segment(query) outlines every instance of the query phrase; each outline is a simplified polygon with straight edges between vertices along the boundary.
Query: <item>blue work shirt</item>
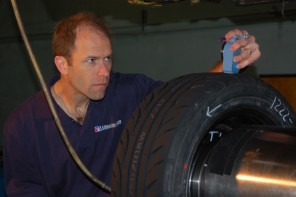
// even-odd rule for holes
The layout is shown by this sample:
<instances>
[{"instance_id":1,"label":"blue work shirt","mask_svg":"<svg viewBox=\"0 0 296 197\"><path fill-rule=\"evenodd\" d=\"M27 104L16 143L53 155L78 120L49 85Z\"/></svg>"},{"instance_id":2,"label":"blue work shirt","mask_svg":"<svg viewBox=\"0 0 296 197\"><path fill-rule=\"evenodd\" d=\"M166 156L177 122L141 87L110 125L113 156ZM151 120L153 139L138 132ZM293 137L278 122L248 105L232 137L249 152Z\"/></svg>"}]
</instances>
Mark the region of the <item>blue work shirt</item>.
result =
<instances>
[{"instance_id":1,"label":"blue work shirt","mask_svg":"<svg viewBox=\"0 0 296 197\"><path fill-rule=\"evenodd\" d=\"M88 179L78 167L71 157L61 137L55 122L49 108L43 92L39 92L25 102L12 113L5 126L4 133L4 168L6 191L9 196L34 196L38 197L51 196L67 196L72 197L93 196L107 196L109 195ZM73 147L82 161L92 174L111 187L111 180L113 161L117 145L124 127L132 113L146 95L150 93L153 89L162 83L142 75L138 74L126 74L112 73L110 79L110 83L102 100L90 102L83 125L81 125L72 119L54 102L56 108L63 127ZM51 82L49 86L53 85L60 77L58 74Z\"/></svg>"}]
</instances>

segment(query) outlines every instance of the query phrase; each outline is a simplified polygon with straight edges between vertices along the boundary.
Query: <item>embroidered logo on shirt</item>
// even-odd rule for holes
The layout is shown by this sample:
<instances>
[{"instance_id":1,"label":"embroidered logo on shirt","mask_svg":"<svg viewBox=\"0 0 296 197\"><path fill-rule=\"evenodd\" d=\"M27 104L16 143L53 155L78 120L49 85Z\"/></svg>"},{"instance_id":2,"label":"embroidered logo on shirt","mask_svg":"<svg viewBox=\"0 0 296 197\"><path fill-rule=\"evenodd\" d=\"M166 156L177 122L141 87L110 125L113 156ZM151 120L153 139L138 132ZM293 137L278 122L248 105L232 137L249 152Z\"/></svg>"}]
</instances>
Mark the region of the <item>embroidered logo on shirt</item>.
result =
<instances>
[{"instance_id":1,"label":"embroidered logo on shirt","mask_svg":"<svg viewBox=\"0 0 296 197\"><path fill-rule=\"evenodd\" d=\"M106 125L95 126L95 132L99 132L104 131L109 129L114 128L123 123L121 122L123 121L119 120L117 122Z\"/></svg>"}]
</instances>

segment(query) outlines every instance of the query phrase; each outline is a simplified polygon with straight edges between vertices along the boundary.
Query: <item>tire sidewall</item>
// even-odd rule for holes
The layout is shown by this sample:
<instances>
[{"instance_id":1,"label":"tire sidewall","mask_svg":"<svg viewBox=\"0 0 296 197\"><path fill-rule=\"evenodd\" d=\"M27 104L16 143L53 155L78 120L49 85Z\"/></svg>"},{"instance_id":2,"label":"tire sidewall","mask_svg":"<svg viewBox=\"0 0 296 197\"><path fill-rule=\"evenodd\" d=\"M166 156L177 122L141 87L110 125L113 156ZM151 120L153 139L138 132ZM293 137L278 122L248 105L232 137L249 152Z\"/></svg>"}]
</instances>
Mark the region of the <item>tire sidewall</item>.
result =
<instances>
[{"instance_id":1,"label":"tire sidewall","mask_svg":"<svg viewBox=\"0 0 296 197\"><path fill-rule=\"evenodd\" d=\"M168 155L168 160L173 162L168 163L165 169L164 186L164 193L171 194L167 196L184 196L184 191L189 191L189 184L188 180L190 179L190 163L192 162L194 154L198 147L198 145L205 136L217 122L226 116L230 116L233 111L245 108L260 113L269 118L274 126L291 127L295 125L295 116L289 105L283 97L275 90L265 83L255 79L256 84L248 83L244 83L234 84L225 88L211 88L201 96L199 95L190 106L187 111L180 121L178 126L176 129L176 135L171 145L170 151ZM208 117L206 113L216 108Z\"/></svg>"}]
</instances>

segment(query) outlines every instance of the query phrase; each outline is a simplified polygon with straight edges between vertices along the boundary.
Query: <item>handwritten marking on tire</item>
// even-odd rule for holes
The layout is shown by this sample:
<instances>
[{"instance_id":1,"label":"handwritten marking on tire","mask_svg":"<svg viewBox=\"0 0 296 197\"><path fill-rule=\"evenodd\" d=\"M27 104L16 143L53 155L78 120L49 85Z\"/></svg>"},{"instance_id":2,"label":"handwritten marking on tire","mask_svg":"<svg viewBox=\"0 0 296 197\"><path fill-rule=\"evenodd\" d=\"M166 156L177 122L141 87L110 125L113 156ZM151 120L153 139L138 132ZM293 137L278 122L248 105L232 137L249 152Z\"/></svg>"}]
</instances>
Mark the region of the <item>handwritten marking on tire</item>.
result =
<instances>
[{"instance_id":1,"label":"handwritten marking on tire","mask_svg":"<svg viewBox=\"0 0 296 197\"><path fill-rule=\"evenodd\" d=\"M284 122L286 122L287 119L292 125L292 121L290 117L288 116L290 116L288 108L287 108L279 98L275 97L270 107L270 109L273 109L282 117Z\"/></svg>"},{"instance_id":2,"label":"handwritten marking on tire","mask_svg":"<svg viewBox=\"0 0 296 197\"><path fill-rule=\"evenodd\" d=\"M211 111L209 106L207 107L207 111L206 116L211 117L212 117L212 113L222 106L222 104L221 104L217 106L213 109Z\"/></svg>"}]
</instances>

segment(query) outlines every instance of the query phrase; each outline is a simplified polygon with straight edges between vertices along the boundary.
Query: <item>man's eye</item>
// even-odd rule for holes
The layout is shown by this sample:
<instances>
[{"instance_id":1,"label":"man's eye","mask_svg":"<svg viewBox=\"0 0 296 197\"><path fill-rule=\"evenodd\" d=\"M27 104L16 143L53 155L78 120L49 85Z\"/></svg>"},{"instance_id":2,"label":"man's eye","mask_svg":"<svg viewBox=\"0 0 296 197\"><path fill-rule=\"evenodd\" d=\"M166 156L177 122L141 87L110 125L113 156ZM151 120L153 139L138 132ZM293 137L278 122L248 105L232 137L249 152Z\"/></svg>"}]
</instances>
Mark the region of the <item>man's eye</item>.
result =
<instances>
[{"instance_id":1,"label":"man's eye","mask_svg":"<svg viewBox=\"0 0 296 197\"><path fill-rule=\"evenodd\" d=\"M88 58L87 61L89 63L94 63L96 59L94 58Z\"/></svg>"},{"instance_id":2,"label":"man's eye","mask_svg":"<svg viewBox=\"0 0 296 197\"><path fill-rule=\"evenodd\" d=\"M111 62L112 60L112 56L110 56L103 58L106 60L104 61L108 61Z\"/></svg>"}]
</instances>

